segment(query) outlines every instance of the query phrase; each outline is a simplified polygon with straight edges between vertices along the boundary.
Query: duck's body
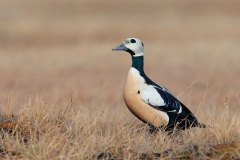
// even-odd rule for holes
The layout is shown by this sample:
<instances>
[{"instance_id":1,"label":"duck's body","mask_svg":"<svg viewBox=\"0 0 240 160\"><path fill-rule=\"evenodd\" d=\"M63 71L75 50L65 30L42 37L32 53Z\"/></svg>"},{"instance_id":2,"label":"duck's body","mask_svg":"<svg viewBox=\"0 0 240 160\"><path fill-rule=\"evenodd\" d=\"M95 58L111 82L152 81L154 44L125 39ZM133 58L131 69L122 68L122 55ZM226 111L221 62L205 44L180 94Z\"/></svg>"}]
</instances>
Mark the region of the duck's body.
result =
<instances>
[{"instance_id":1,"label":"duck's body","mask_svg":"<svg viewBox=\"0 0 240 160\"><path fill-rule=\"evenodd\" d=\"M155 83L151 80L145 75L143 66L144 62L143 51L143 43L138 39L134 38L130 38L126 40L122 44L112 50L123 50L129 52L132 56L132 65L129 72L126 82L124 90L124 99L127 106L132 113L138 118L144 122L152 126L157 127L164 127L168 130L172 130L175 126L176 127L183 130L192 127L205 127L205 125L198 122L197 118L191 113L191 111L176 98L167 89L162 86Z\"/></svg>"},{"instance_id":2,"label":"duck's body","mask_svg":"<svg viewBox=\"0 0 240 160\"><path fill-rule=\"evenodd\" d=\"M148 86L145 82L145 81L140 75L138 70L132 67L131 66L126 82L124 90L124 94L123 94L125 102L130 111L137 117L144 122L147 123L151 124L155 126L163 126L161 125L167 126L169 119L169 118L165 112L161 111L149 106L149 104L144 101L143 101L142 97L144 96L144 90L152 92L157 92L153 88Z\"/></svg>"}]
</instances>

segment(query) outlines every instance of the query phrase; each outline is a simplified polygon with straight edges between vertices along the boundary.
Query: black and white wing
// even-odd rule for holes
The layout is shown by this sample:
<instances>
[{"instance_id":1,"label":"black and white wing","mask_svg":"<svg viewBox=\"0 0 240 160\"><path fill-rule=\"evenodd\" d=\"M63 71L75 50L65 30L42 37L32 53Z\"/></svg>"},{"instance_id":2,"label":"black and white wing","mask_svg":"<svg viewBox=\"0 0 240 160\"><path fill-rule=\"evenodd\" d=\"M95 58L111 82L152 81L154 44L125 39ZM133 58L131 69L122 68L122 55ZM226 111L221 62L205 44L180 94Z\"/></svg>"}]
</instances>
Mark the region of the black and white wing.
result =
<instances>
[{"instance_id":1,"label":"black and white wing","mask_svg":"<svg viewBox=\"0 0 240 160\"><path fill-rule=\"evenodd\" d=\"M169 117L169 121L168 128L171 128L175 126L174 123L179 121L178 126L179 127L183 129L191 127L189 126L195 127L197 127L196 126L205 128L206 126L203 124L199 123L197 119L187 107L183 104L175 97L172 94L172 93L165 88L159 85L146 85L140 90L141 98L143 101L151 106L156 109L167 113Z\"/></svg>"},{"instance_id":2,"label":"black and white wing","mask_svg":"<svg viewBox=\"0 0 240 160\"><path fill-rule=\"evenodd\" d=\"M183 106L181 102L176 99L167 89L161 86L149 85L147 85L140 90L141 99L146 103L159 110L167 112L172 112L178 114L180 114L181 113L184 106Z\"/></svg>"}]
</instances>

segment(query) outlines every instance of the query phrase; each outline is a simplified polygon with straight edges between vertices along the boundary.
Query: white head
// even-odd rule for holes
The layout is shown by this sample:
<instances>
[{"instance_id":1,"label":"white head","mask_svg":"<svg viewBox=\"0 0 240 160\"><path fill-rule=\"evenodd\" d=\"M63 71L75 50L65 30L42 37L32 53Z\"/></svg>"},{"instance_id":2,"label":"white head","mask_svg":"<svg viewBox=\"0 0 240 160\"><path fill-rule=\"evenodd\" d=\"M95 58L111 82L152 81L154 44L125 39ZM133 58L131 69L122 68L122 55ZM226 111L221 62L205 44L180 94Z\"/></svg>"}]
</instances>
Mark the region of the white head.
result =
<instances>
[{"instance_id":1,"label":"white head","mask_svg":"<svg viewBox=\"0 0 240 160\"><path fill-rule=\"evenodd\" d=\"M129 38L127 39L126 39L123 43L116 47L111 50L116 51L125 51L129 53L134 57L143 56L144 48L144 46L142 42L140 42L142 41L136 38Z\"/></svg>"}]
</instances>

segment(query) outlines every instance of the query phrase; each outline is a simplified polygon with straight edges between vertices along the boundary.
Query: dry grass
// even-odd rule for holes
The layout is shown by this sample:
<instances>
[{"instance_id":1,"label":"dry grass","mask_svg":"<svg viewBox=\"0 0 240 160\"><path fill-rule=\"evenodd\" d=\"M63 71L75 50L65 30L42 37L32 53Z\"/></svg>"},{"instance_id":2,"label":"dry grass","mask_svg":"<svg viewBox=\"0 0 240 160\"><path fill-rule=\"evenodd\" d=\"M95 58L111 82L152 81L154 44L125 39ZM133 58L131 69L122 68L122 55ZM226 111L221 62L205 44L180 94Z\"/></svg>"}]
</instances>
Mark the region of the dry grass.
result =
<instances>
[{"instance_id":1,"label":"dry grass","mask_svg":"<svg viewBox=\"0 0 240 160\"><path fill-rule=\"evenodd\" d=\"M144 125L134 118L130 117L126 117L127 113L121 110L114 111L109 108L102 111L98 109L98 113L92 113L93 109L89 109L84 105L80 107L78 111L73 111L74 98L67 99L61 103L61 105L39 98L30 99L28 104L16 106L22 108L15 117L10 109L16 107L13 103L11 98L4 100L4 107L2 112L5 116L0 124L3 129L1 143L1 154L2 158L42 159L94 159L98 158L111 159L151 159L155 158L170 159L178 158L189 159L232 159L240 156L240 145L239 141L240 137L239 120L239 116L229 116L227 111L216 118L209 118L207 123L213 126L213 128L204 129L194 128L172 136L167 135L163 130L151 135L148 130L148 126Z\"/></svg>"},{"instance_id":2,"label":"dry grass","mask_svg":"<svg viewBox=\"0 0 240 160\"><path fill-rule=\"evenodd\" d=\"M240 73L239 59L240 59L239 33L240 23L240 3L234 0L230 1L195 1L185 0L180 2L176 0L170 1L128 1L124 0L117 2L108 0L100 1L84 1L64 0L38 1L24 0L20 1L0 1L0 73L1 77L0 90L1 128L2 128L0 145L1 159L94 159L98 158L109 159L151 159L155 158L170 159L178 158L185 159L232 159L240 157L239 145L240 139L240 123L239 119L240 93L239 77ZM135 118L126 108L122 98L122 91L127 72L131 63L129 55L122 53L112 53L111 48L117 45L127 37L137 37L143 40L145 44L145 71L155 81L162 84L168 88L199 117L200 121L214 127L203 129L195 128L170 137L163 132L149 134L148 127Z\"/></svg>"}]
</instances>

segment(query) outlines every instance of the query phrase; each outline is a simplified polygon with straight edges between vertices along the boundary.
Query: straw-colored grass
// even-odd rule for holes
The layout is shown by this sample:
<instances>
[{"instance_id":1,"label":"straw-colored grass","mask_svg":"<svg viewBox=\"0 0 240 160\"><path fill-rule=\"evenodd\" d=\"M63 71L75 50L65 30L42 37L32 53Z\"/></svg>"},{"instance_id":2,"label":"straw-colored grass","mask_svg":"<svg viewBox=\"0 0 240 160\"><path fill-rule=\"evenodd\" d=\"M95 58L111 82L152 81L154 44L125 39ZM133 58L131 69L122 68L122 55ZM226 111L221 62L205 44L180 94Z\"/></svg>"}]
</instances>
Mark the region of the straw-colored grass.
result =
<instances>
[{"instance_id":1,"label":"straw-colored grass","mask_svg":"<svg viewBox=\"0 0 240 160\"><path fill-rule=\"evenodd\" d=\"M171 135L167 135L163 130L156 133L149 133L148 126L144 125L134 118L127 117L124 110L113 111L109 108L99 112L98 114L93 114L91 110L87 109L83 106L77 111L73 111L72 104L74 103L73 98L66 99L60 106L56 107L57 105L40 98L30 99L28 104L19 106L21 109L17 115L15 115L7 109L17 107L13 104L12 99L6 100L2 108L2 112L5 116L0 124L3 128L2 132L1 149L1 156L5 158L42 159L102 159L150 159L154 158L171 159L177 158L190 159L232 159L240 156L240 145L239 141L240 137L239 120L239 116L229 116L227 111L223 113L216 118L209 118L207 123L213 127L205 129L195 128Z\"/></svg>"},{"instance_id":2,"label":"straw-colored grass","mask_svg":"<svg viewBox=\"0 0 240 160\"><path fill-rule=\"evenodd\" d=\"M240 57L239 33L240 23L240 1L206 0L198 1L184 0L162 1L125 0L119 1L53 0L49 1L13 0L11 1L0 1L0 104L0 124L1 128L0 155L2 159L151 159L232 159L240 157L239 145L240 139L240 95L240 85L239 81L240 69L239 61ZM145 47L145 72L152 80L165 86L170 90L198 117L199 121L212 126L206 129L194 128L169 136L163 130L153 134L148 132L148 127L131 114L125 105L122 96L122 92L127 73L131 63L131 58L126 52L112 53L111 49L129 37L136 37L143 40Z\"/></svg>"}]
</instances>

